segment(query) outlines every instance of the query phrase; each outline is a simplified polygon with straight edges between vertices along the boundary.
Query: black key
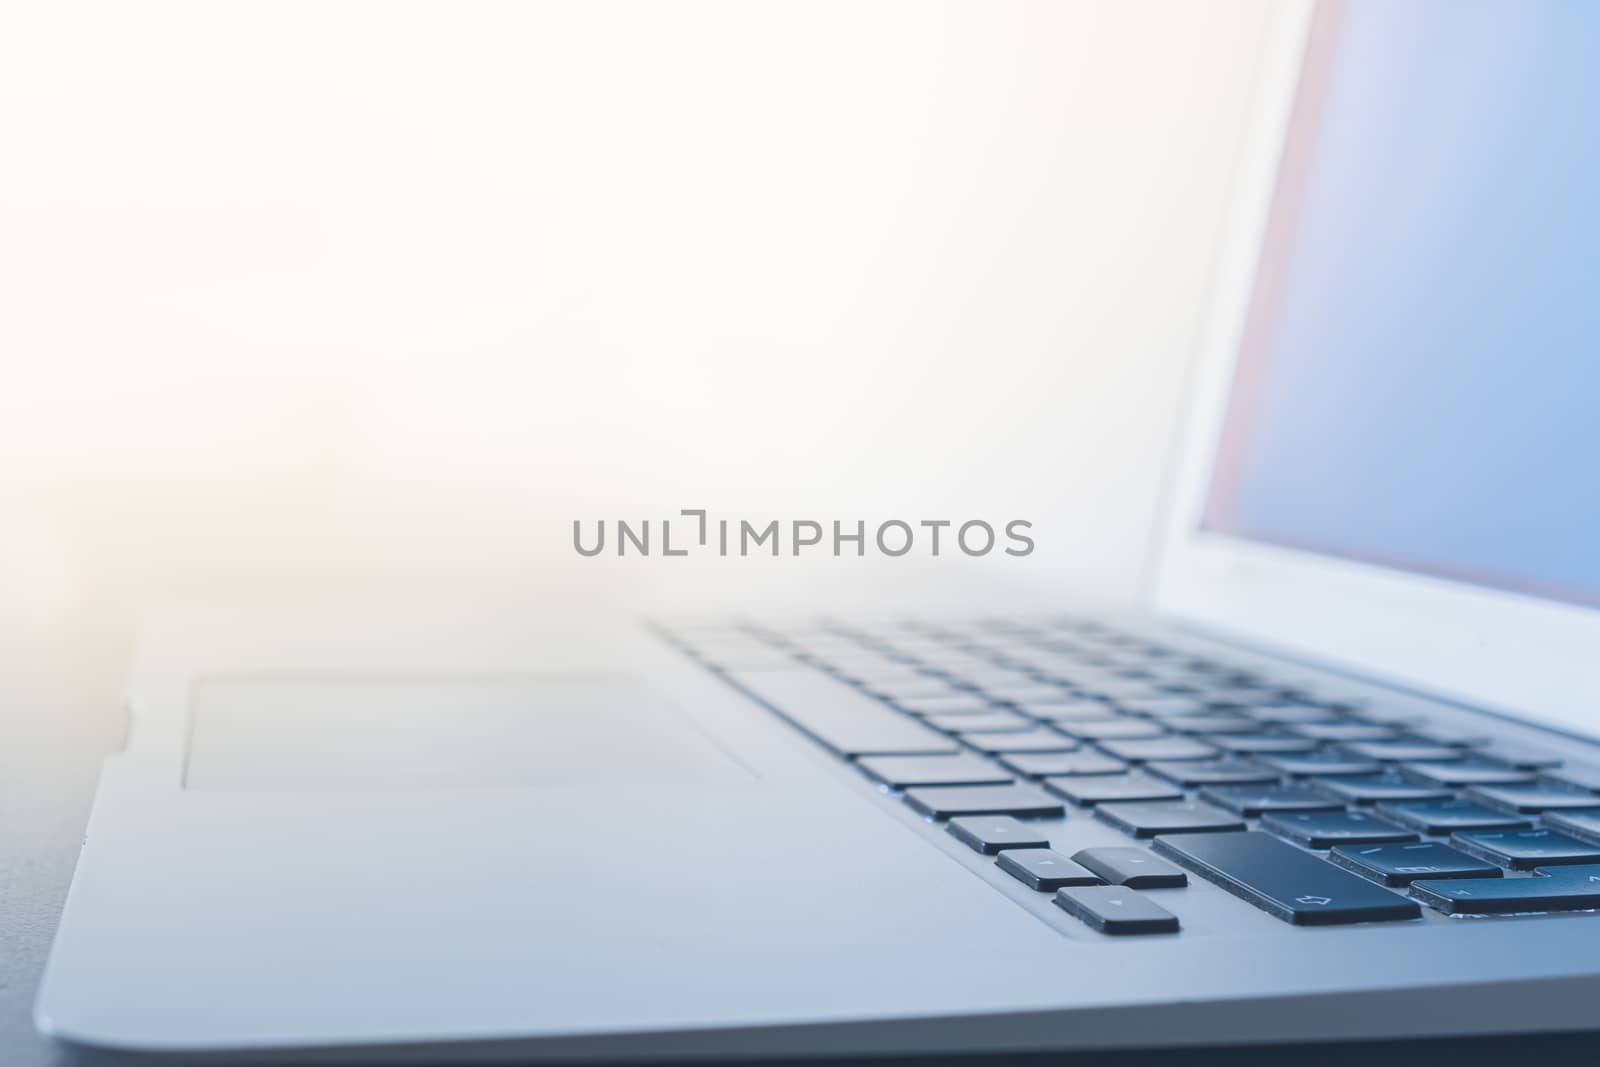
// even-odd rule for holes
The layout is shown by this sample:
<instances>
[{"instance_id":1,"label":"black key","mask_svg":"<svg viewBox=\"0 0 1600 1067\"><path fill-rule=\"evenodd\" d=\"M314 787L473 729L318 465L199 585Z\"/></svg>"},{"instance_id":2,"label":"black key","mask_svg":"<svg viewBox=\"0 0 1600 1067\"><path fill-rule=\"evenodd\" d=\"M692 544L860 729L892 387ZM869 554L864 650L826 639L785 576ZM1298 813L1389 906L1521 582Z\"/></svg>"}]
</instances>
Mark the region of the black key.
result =
<instances>
[{"instance_id":1,"label":"black key","mask_svg":"<svg viewBox=\"0 0 1600 1067\"><path fill-rule=\"evenodd\" d=\"M1337 722L1292 724L1284 727L1290 732L1302 737L1319 741L1349 742L1362 741L1375 741L1393 738L1396 732L1393 726L1356 720L1346 720Z\"/></svg>"},{"instance_id":2,"label":"black key","mask_svg":"<svg viewBox=\"0 0 1600 1067\"><path fill-rule=\"evenodd\" d=\"M1031 687L1038 685L1037 680L1027 673L996 667L986 661L973 666L960 665L936 659L934 664L956 682L977 689Z\"/></svg>"},{"instance_id":3,"label":"black key","mask_svg":"<svg viewBox=\"0 0 1600 1067\"><path fill-rule=\"evenodd\" d=\"M1380 764L1357 757L1323 753L1303 754L1263 754L1255 757L1256 762L1286 775L1307 777L1333 775L1356 775L1379 772L1381 768Z\"/></svg>"},{"instance_id":4,"label":"black key","mask_svg":"<svg viewBox=\"0 0 1600 1067\"><path fill-rule=\"evenodd\" d=\"M1217 749L1191 737L1175 736L1166 736L1143 739L1127 740L1106 740L1098 742L1100 748L1124 760L1132 762L1141 762L1154 760L1169 761L1204 760L1217 756Z\"/></svg>"},{"instance_id":5,"label":"black key","mask_svg":"<svg viewBox=\"0 0 1600 1067\"><path fill-rule=\"evenodd\" d=\"M982 752L994 754L1070 752L1080 747L1079 742L1048 729L1041 727L1022 732L964 732L956 735L966 744Z\"/></svg>"},{"instance_id":6,"label":"black key","mask_svg":"<svg viewBox=\"0 0 1600 1067\"><path fill-rule=\"evenodd\" d=\"M1039 753L1009 754L998 757L1001 764L1021 775L1031 777L1056 776L1078 776L1119 774L1127 770L1126 764L1102 753L1087 749L1066 753Z\"/></svg>"},{"instance_id":7,"label":"black key","mask_svg":"<svg viewBox=\"0 0 1600 1067\"><path fill-rule=\"evenodd\" d=\"M1327 708L1315 705L1293 703L1257 704L1244 710L1258 722L1276 724L1301 724L1324 723L1336 720L1336 715Z\"/></svg>"},{"instance_id":8,"label":"black key","mask_svg":"<svg viewBox=\"0 0 1600 1067\"><path fill-rule=\"evenodd\" d=\"M1198 734L1257 733L1260 727L1253 720L1229 714L1214 713L1203 715L1179 716L1158 716L1152 719L1170 732L1188 734Z\"/></svg>"},{"instance_id":9,"label":"black key","mask_svg":"<svg viewBox=\"0 0 1600 1067\"><path fill-rule=\"evenodd\" d=\"M860 758L856 763L865 773L884 784L897 789L922 785L975 785L1002 784L1012 781L1012 775L988 761L967 753L948 756L881 756Z\"/></svg>"},{"instance_id":10,"label":"black key","mask_svg":"<svg viewBox=\"0 0 1600 1067\"><path fill-rule=\"evenodd\" d=\"M1562 759L1541 751L1519 748L1513 745L1495 744L1485 753L1498 761L1519 769L1542 771L1560 767L1563 763Z\"/></svg>"},{"instance_id":11,"label":"black key","mask_svg":"<svg viewBox=\"0 0 1600 1067\"><path fill-rule=\"evenodd\" d=\"M1284 698L1281 690L1268 687L1250 685L1208 688L1202 694L1205 699L1214 706L1230 707L1279 706Z\"/></svg>"},{"instance_id":12,"label":"black key","mask_svg":"<svg viewBox=\"0 0 1600 1067\"><path fill-rule=\"evenodd\" d=\"M1096 817L1136 837L1152 837L1162 833L1189 833L1234 831L1246 829L1243 819L1207 805L1191 801L1169 802L1120 802L1102 803L1096 809Z\"/></svg>"},{"instance_id":13,"label":"black key","mask_svg":"<svg viewBox=\"0 0 1600 1067\"><path fill-rule=\"evenodd\" d=\"M1449 800L1429 802L1405 802L1380 804L1377 809L1379 813L1401 824L1431 834L1446 834L1461 830L1521 829L1531 827L1531 822L1525 818L1491 809L1469 801Z\"/></svg>"},{"instance_id":14,"label":"black key","mask_svg":"<svg viewBox=\"0 0 1600 1067\"><path fill-rule=\"evenodd\" d=\"M1449 840L1461 850L1515 870L1530 870L1538 867L1571 864L1600 864L1600 846L1590 845L1568 835L1551 829L1531 829L1503 831L1467 831L1454 833Z\"/></svg>"},{"instance_id":15,"label":"black key","mask_svg":"<svg viewBox=\"0 0 1600 1067\"><path fill-rule=\"evenodd\" d=\"M1327 685L1320 679L1297 679L1286 686L1286 691L1303 701L1317 703L1335 710L1352 712L1366 709L1373 704L1372 698L1353 692L1338 685Z\"/></svg>"},{"instance_id":16,"label":"black key","mask_svg":"<svg viewBox=\"0 0 1600 1067\"><path fill-rule=\"evenodd\" d=\"M1182 888L1188 884L1186 873L1143 848L1114 846L1084 849L1073 855L1072 859L1110 884L1136 889Z\"/></svg>"},{"instance_id":17,"label":"black key","mask_svg":"<svg viewBox=\"0 0 1600 1067\"><path fill-rule=\"evenodd\" d=\"M1577 838L1591 843L1600 844L1600 810L1593 811L1554 811L1544 814L1541 821L1546 826L1563 831Z\"/></svg>"},{"instance_id":18,"label":"black key","mask_svg":"<svg viewBox=\"0 0 1600 1067\"><path fill-rule=\"evenodd\" d=\"M1217 746L1239 755L1251 755L1261 753L1301 753L1313 751L1317 746L1317 742L1306 738L1282 734L1256 734L1223 734L1207 735L1207 740Z\"/></svg>"},{"instance_id":19,"label":"black key","mask_svg":"<svg viewBox=\"0 0 1600 1067\"><path fill-rule=\"evenodd\" d=\"M1155 839L1155 850L1284 921L1307 926L1418 918L1419 906L1261 831L1239 833L1167 835Z\"/></svg>"},{"instance_id":20,"label":"black key","mask_svg":"<svg viewBox=\"0 0 1600 1067\"><path fill-rule=\"evenodd\" d=\"M796 655L825 669L842 674L860 673L870 677L886 676L897 671L919 673L925 678L930 676L925 663L900 655L890 655L881 650L872 650L856 645L839 645L814 641L806 641L803 648L799 644L792 646Z\"/></svg>"},{"instance_id":21,"label":"black key","mask_svg":"<svg viewBox=\"0 0 1600 1067\"><path fill-rule=\"evenodd\" d=\"M1392 772L1379 775L1357 776L1330 776L1307 779L1309 786L1350 803L1375 803L1385 801L1420 801L1453 799L1454 793L1448 789L1420 784Z\"/></svg>"},{"instance_id":22,"label":"black key","mask_svg":"<svg viewBox=\"0 0 1600 1067\"><path fill-rule=\"evenodd\" d=\"M1476 748L1490 743L1492 738L1480 731L1446 726L1434 726L1420 725L1408 730L1409 736L1434 743L1462 748Z\"/></svg>"},{"instance_id":23,"label":"black key","mask_svg":"<svg viewBox=\"0 0 1600 1067\"><path fill-rule=\"evenodd\" d=\"M1554 785L1536 784L1520 786L1481 786L1470 788L1464 793L1465 797L1502 810L1525 813L1537 813L1546 811L1594 808L1600 808L1600 799L1592 793Z\"/></svg>"},{"instance_id":24,"label":"black key","mask_svg":"<svg viewBox=\"0 0 1600 1067\"><path fill-rule=\"evenodd\" d=\"M1030 703L1017 705L1019 710L1035 718L1064 723L1116 719L1122 718L1112 706L1096 700L1079 699L1070 703L1062 704L1038 704Z\"/></svg>"},{"instance_id":25,"label":"black key","mask_svg":"<svg viewBox=\"0 0 1600 1067\"><path fill-rule=\"evenodd\" d=\"M1418 879L1457 878L1498 878L1502 876L1501 868L1484 860L1469 855L1442 843L1423 842L1411 844L1347 845L1335 846L1328 856L1333 863L1389 886L1405 886Z\"/></svg>"},{"instance_id":26,"label":"black key","mask_svg":"<svg viewBox=\"0 0 1600 1067\"><path fill-rule=\"evenodd\" d=\"M985 715L999 710L993 704L981 697L971 693L958 693L949 690L949 695L897 699L892 702L902 710L914 715Z\"/></svg>"},{"instance_id":27,"label":"black key","mask_svg":"<svg viewBox=\"0 0 1600 1067\"><path fill-rule=\"evenodd\" d=\"M1066 693L1066 689L1039 679L1032 670L1023 670L1019 667L1006 667L990 662L982 667L973 667L959 672L960 676L987 692L991 689L1015 689L1020 693Z\"/></svg>"},{"instance_id":28,"label":"black key","mask_svg":"<svg viewBox=\"0 0 1600 1067\"><path fill-rule=\"evenodd\" d=\"M1374 740L1400 740L1414 737L1410 730L1424 720L1420 716L1413 714L1400 714L1388 711L1376 712L1363 711L1360 715L1350 715L1350 721L1358 721L1387 728L1389 732L1386 738L1379 738Z\"/></svg>"},{"instance_id":29,"label":"black key","mask_svg":"<svg viewBox=\"0 0 1600 1067\"><path fill-rule=\"evenodd\" d=\"M1172 695L1170 691L1143 681L1127 679L1109 679L1102 681L1091 681L1077 685L1078 692L1113 702L1121 700L1135 700L1164 697Z\"/></svg>"},{"instance_id":30,"label":"black key","mask_svg":"<svg viewBox=\"0 0 1600 1067\"><path fill-rule=\"evenodd\" d=\"M1554 868L1530 878L1507 878L1495 882L1417 881L1412 883L1411 891L1416 898L1447 914L1495 914L1600 909L1600 868L1578 869Z\"/></svg>"},{"instance_id":31,"label":"black key","mask_svg":"<svg viewBox=\"0 0 1600 1067\"><path fill-rule=\"evenodd\" d=\"M1034 849L1047 849L1050 843L1047 836L1036 827L1025 824L1010 816L971 816L951 819L947 827L948 832L975 850L985 854L995 854L1011 848Z\"/></svg>"},{"instance_id":32,"label":"black key","mask_svg":"<svg viewBox=\"0 0 1600 1067\"><path fill-rule=\"evenodd\" d=\"M1234 759L1170 762L1153 761L1144 765L1145 770L1175 784L1186 787L1195 787L1207 785L1252 784L1276 784L1279 777L1277 773L1251 762Z\"/></svg>"},{"instance_id":33,"label":"black key","mask_svg":"<svg viewBox=\"0 0 1600 1067\"><path fill-rule=\"evenodd\" d=\"M1108 659L1101 663L1094 662L1099 657L1091 656L1077 656L1070 659L1053 658L1033 663L1033 669L1042 675L1077 689L1085 689L1101 685L1121 685L1131 680L1114 672L1115 663Z\"/></svg>"},{"instance_id":34,"label":"black key","mask_svg":"<svg viewBox=\"0 0 1600 1067\"><path fill-rule=\"evenodd\" d=\"M862 688L873 696L890 702L911 712L919 701L948 701L953 698L961 702L961 706L984 703L968 694L959 692L941 680L925 676L915 680L864 684Z\"/></svg>"},{"instance_id":35,"label":"black key","mask_svg":"<svg viewBox=\"0 0 1600 1067\"><path fill-rule=\"evenodd\" d=\"M1057 723L1058 728L1078 738L1086 740L1131 739L1161 737L1164 732L1158 724L1146 720L1129 717L1116 719L1081 721L1063 721Z\"/></svg>"},{"instance_id":36,"label":"black key","mask_svg":"<svg viewBox=\"0 0 1600 1067\"><path fill-rule=\"evenodd\" d=\"M1555 783L1593 792L1600 793L1600 767L1573 764L1565 766L1558 770L1547 771L1541 776L1544 780Z\"/></svg>"},{"instance_id":37,"label":"black key","mask_svg":"<svg viewBox=\"0 0 1600 1067\"><path fill-rule=\"evenodd\" d=\"M1436 744L1418 739L1399 738L1401 739L1349 743L1345 746L1348 752L1367 759L1382 762L1447 761L1463 758L1463 751L1453 746Z\"/></svg>"},{"instance_id":38,"label":"black key","mask_svg":"<svg viewBox=\"0 0 1600 1067\"><path fill-rule=\"evenodd\" d=\"M1015 784L1004 786L944 786L911 788L905 792L904 799L910 806L929 817L942 820L953 816L974 815L1058 816L1065 813L1064 804L1032 786Z\"/></svg>"},{"instance_id":39,"label":"black key","mask_svg":"<svg viewBox=\"0 0 1600 1067\"><path fill-rule=\"evenodd\" d=\"M938 714L925 716L923 720L926 724L938 730L949 733L972 732L1021 732L1036 728L1034 721L1013 711L991 707L986 711L979 713Z\"/></svg>"},{"instance_id":40,"label":"black key","mask_svg":"<svg viewBox=\"0 0 1600 1067\"><path fill-rule=\"evenodd\" d=\"M1338 844L1356 844L1413 842L1418 840L1417 834L1364 812L1335 811L1331 812L1276 812L1266 814L1262 819L1262 828L1278 834L1306 848L1325 849Z\"/></svg>"},{"instance_id":41,"label":"black key","mask_svg":"<svg viewBox=\"0 0 1600 1067\"><path fill-rule=\"evenodd\" d=\"M1042 683L1023 684L981 687L981 691L991 699L1010 705L1023 704L1067 704L1078 699L1067 690L1056 686Z\"/></svg>"},{"instance_id":42,"label":"black key","mask_svg":"<svg viewBox=\"0 0 1600 1067\"><path fill-rule=\"evenodd\" d=\"M1247 816L1255 816L1271 811L1338 811L1342 805L1326 796L1298 786L1208 786L1200 790L1200 797L1233 812Z\"/></svg>"},{"instance_id":43,"label":"black key","mask_svg":"<svg viewBox=\"0 0 1600 1067\"><path fill-rule=\"evenodd\" d=\"M973 688L1004 687L1022 687L1033 688L1043 684L1029 671L1017 665L998 663L996 650L987 647L969 646L954 656L950 653L926 655L926 659L945 673Z\"/></svg>"},{"instance_id":44,"label":"black key","mask_svg":"<svg viewBox=\"0 0 1600 1067\"><path fill-rule=\"evenodd\" d=\"M1034 890L1052 891L1068 886L1091 886L1103 884L1100 877L1077 863L1047 848L1006 850L1000 854L996 865Z\"/></svg>"},{"instance_id":45,"label":"black key","mask_svg":"<svg viewBox=\"0 0 1600 1067\"><path fill-rule=\"evenodd\" d=\"M928 676L913 668L886 660L837 663L827 661L815 661L819 667L848 683L867 690L878 686L899 685L908 685L926 680Z\"/></svg>"},{"instance_id":46,"label":"black key","mask_svg":"<svg viewBox=\"0 0 1600 1067\"><path fill-rule=\"evenodd\" d=\"M1442 763L1426 762L1402 764L1399 769L1403 775L1424 783L1447 787L1482 785L1522 784L1532 782L1534 777L1532 772L1520 770L1501 764L1484 760L1467 759L1459 761Z\"/></svg>"},{"instance_id":47,"label":"black key","mask_svg":"<svg viewBox=\"0 0 1600 1067\"><path fill-rule=\"evenodd\" d=\"M1082 702L1083 697L1073 690L1058 683L1035 678L1029 685L986 687L983 691L992 698L1012 705L1069 706Z\"/></svg>"},{"instance_id":48,"label":"black key","mask_svg":"<svg viewBox=\"0 0 1600 1067\"><path fill-rule=\"evenodd\" d=\"M1131 714L1158 717L1181 717L1190 715L1207 713L1211 708L1203 701L1190 696L1169 695L1143 698L1126 698L1117 702L1118 707Z\"/></svg>"},{"instance_id":49,"label":"black key","mask_svg":"<svg viewBox=\"0 0 1600 1067\"><path fill-rule=\"evenodd\" d=\"M1101 933L1112 935L1123 935L1176 932L1180 927L1177 917L1131 889L1120 886L1094 886L1079 888L1063 888L1055 895L1055 903Z\"/></svg>"},{"instance_id":50,"label":"black key","mask_svg":"<svg viewBox=\"0 0 1600 1067\"><path fill-rule=\"evenodd\" d=\"M1079 805L1088 806L1107 801L1157 801L1182 799L1181 791L1163 781L1139 773L1066 777L1053 776L1043 779L1047 789Z\"/></svg>"},{"instance_id":51,"label":"black key","mask_svg":"<svg viewBox=\"0 0 1600 1067\"><path fill-rule=\"evenodd\" d=\"M868 755L927 755L959 752L957 743L861 692L823 673L808 669L793 670L749 671L728 672L728 678L773 711L838 755L849 757Z\"/></svg>"}]
</instances>

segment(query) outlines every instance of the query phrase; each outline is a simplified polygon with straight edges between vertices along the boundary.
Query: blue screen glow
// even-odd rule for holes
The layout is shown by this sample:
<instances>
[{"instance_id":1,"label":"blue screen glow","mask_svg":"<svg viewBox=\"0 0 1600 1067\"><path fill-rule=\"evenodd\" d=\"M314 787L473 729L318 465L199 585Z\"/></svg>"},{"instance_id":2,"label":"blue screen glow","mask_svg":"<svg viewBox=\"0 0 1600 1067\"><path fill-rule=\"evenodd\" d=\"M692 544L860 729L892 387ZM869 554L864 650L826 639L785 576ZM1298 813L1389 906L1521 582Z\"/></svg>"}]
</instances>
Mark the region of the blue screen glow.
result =
<instances>
[{"instance_id":1,"label":"blue screen glow","mask_svg":"<svg viewBox=\"0 0 1600 1067\"><path fill-rule=\"evenodd\" d=\"M1326 5L1317 16L1204 525L1229 535L1578 603L1600 604L1600 5L1574 2L1354 2Z\"/></svg>"}]
</instances>

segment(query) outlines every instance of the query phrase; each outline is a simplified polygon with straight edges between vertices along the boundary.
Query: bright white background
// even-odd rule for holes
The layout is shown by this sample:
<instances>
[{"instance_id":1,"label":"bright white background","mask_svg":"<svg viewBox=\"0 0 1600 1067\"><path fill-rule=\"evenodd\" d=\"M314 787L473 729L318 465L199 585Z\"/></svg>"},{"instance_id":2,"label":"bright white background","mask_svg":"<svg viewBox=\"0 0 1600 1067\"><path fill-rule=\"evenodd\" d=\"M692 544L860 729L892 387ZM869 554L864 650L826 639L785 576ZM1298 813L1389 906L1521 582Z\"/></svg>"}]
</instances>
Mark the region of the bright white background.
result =
<instances>
[{"instance_id":1,"label":"bright white background","mask_svg":"<svg viewBox=\"0 0 1600 1067\"><path fill-rule=\"evenodd\" d=\"M569 3L8 4L0 16L0 360L0 519L7 525L0 583L12 605L94 611L98 599L213 558L262 575L316 556L335 570L391 555L418 565L465 557L615 588L661 583L667 561L578 561L570 549L571 518L643 517L690 506L761 517L1033 519L1035 556L902 567L924 586L980 579L996 591L1058 589L1118 603L1136 594L1261 30L1260 3ZM749 595L796 581L790 561L685 566L700 586Z\"/></svg>"}]
</instances>

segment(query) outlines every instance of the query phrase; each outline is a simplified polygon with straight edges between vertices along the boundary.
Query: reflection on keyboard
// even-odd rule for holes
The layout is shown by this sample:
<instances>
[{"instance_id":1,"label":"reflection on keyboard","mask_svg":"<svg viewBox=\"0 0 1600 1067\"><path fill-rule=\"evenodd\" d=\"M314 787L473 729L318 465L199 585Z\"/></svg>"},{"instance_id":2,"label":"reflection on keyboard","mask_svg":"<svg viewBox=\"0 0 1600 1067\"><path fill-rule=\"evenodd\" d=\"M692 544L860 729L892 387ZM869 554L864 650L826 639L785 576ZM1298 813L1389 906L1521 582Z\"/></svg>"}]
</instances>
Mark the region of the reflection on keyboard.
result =
<instances>
[{"instance_id":1,"label":"reflection on keyboard","mask_svg":"<svg viewBox=\"0 0 1600 1067\"><path fill-rule=\"evenodd\" d=\"M829 624L784 631L751 625L663 635L911 807L1032 889L1053 893L1061 908L1104 934L1170 933L1179 930L1186 870L1289 923L1319 925L1417 919L1423 904L1449 916L1600 910L1600 770L1566 766L1550 754L1496 746L1489 738L1371 712L1361 702L1281 684L1252 671L1086 621L1062 620L1037 625L996 622L954 626L910 623L868 628ZM1032 820L1064 817L1075 806L1128 834L1128 846L1057 854ZM1162 889L1161 903L1142 893Z\"/></svg>"}]
</instances>

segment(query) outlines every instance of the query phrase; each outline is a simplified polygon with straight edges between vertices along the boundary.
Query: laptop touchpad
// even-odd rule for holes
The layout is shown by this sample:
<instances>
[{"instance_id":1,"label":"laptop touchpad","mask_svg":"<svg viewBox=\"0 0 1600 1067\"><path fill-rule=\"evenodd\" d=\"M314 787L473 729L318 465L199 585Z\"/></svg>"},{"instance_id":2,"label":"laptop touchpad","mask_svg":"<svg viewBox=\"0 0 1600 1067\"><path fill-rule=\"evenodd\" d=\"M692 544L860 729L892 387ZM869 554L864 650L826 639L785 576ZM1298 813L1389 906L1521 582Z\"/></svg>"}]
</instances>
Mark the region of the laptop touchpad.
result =
<instances>
[{"instance_id":1,"label":"laptop touchpad","mask_svg":"<svg viewBox=\"0 0 1600 1067\"><path fill-rule=\"evenodd\" d=\"M595 781L618 783L750 781L752 775L677 707L633 678L425 678L258 676L207 679L195 685L184 785L194 790L280 790L310 788L394 788L568 784Z\"/></svg>"}]
</instances>

